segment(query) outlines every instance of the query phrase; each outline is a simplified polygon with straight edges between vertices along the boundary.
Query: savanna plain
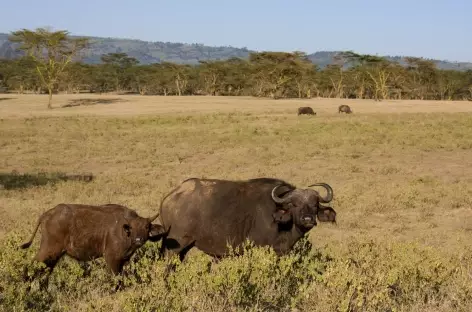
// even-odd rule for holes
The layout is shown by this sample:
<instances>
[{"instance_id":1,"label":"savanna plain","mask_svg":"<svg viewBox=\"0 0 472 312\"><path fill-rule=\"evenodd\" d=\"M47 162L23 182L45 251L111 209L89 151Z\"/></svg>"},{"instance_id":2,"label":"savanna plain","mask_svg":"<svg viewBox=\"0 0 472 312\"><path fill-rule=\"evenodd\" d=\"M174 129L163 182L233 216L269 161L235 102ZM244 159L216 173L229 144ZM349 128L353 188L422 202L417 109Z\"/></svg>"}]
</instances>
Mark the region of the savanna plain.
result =
<instances>
[{"instance_id":1,"label":"savanna plain","mask_svg":"<svg viewBox=\"0 0 472 312\"><path fill-rule=\"evenodd\" d=\"M47 96L9 94L0 96L0 167L2 172L36 173L41 172L92 173L97 177L92 182L66 181L31 187L0 189L0 311L427 311L472 311L472 103L444 101L387 101L320 99L300 100L271 100L246 97L174 97L118 95L54 95L54 109L47 109ZM39 215L59 203L123 204L146 216L156 213L163 196L182 181L191 177L238 179L275 176L301 187L318 182L326 182L334 188L333 208L337 211L337 225L321 223L297 244L290 255L277 258L271 249L248 247L244 255L215 261L197 250L192 250L186 260L164 281L165 262L157 256L160 243L150 242L136 252L126 269L125 289L113 293L113 281L101 258L86 265L64 257L51 276L48 290L41 290L36 282L23 282L22 272L25 265L33 270L41 265L30 262L39 246L40 231L29 249L21 250L17 247L29 238ZM312 106L317 116L296 116L298 106ZM354 111L352 115L338 114L337 107L347 103Z\"/></svg>"}]
</instances>

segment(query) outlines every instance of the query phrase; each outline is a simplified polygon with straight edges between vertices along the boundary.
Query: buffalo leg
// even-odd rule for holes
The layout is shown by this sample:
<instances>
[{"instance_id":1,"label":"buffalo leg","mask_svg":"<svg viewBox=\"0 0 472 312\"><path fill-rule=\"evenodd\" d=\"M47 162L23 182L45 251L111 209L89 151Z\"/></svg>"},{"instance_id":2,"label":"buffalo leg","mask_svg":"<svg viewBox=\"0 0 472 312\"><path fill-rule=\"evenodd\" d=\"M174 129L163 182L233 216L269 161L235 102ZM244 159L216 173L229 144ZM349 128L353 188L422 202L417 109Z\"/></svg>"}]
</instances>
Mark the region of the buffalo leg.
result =
<instances>
[{"instance_id":1,"label":"buffalo leg","mask_svg":"<svg viewBox=\"0 0 472 312\"><path fill-rule=\"evenodd\" d=\"M166 269L166 275L171 271L175 271L175 264L170 262L173 255L178 254L180 262L184 261L186 255L195 244L195 241L191 241L190 239L183 239L179 241L173 238L166 238L163 242L163 246L165 254L165 258L167 259L168 263Z\"/></svg>"},{"instance_id":2,"label":"buffalo leg","mask_svg":"<svg viewBox=\"0 0 472 312\"><path fill-rule=\"evenodd\" d=\"M64 254L64 249L62 248L62 244L54 240L54 237L43 236L38 252L34 258L35 261L41 262L45 264L46 268L34 274L33 279L37 278L39 275L43 275L44 271L47 270L46 276L44 281L40 285L41 290L49 285L49 277L54 269L57 263L61 258Z\"/></svg>"},{"instance_id":3,"label":"buffalo leg","mask_svg":"<svg viewBox=\"0 0 472 312\"><path fill-rule=\"evenodd\" d=\"M42 269L34 274L31 280L33 280L44 274L45 271L47 271L44 281L40 282L40 289L46 289L49 282L49 278L53 271L57 263L63 255L65 253L62 251L55 251L47 250L41 247L37 254L35 257L34 261L43 262L46 266L46 268ZM24 278L27 279L27 268L25 268L24 273Z\"/></svg>"},{"instance_id":4,"label":"buffalo leg","mask_svg":"<svg viewBox=\"0 0 472 312\"><path fill-rule=\"evenodd\" d=\"M179 259L182 263L184 261L185 257L190 250L194 247L195 243L195 241L194 241L187 245L179 251Z\"/></svg>"},{"instance_id":5,"label":"buffalo leg","mask_svg":"<svg viewBox=\"0 0 472 312\"><path fill-rule=\"evenodd\" d=\"M122 271L123 266L123 262L119 259L107 258L105 258L105 260L110 270L113 274L114 275L119 275Z\"/></svg>"},{"instance_id":6,"label":"buffalo leg","mask_svg":"<svg viewBox=\"0 0 472 312\"><path fill-rule=\"evenodd\" d=\"M43 286L47 287L49 281L49 277L57 263L64 254L65 252L65 247L63 243L64 239L64 232L62 228L57 231L49 232L46 227L45 227L41 237L41 241L39 249L34 259L36 261L41 262L45 264L48 270L44 283L46 284L41 283L41 289ZM41 270L40 274L41 276L44 270ZM37 275L35 273L34 277L35 279Z\"/></svg>"},{"instance_id":7,"label":"buffalo leg","mask_svg":"<svg viewBox=\"0 0 472 312\"><path fill-rule=\"evenodd\" d=\"M179 255L179 259L182 264L185 257L188 252L194 245L195 241L188 243L187 241L185 245L172 238L170 239L166 238L163 242L163 249L165 254L165 258L167 263L164 273L164 280L167 290L170 291L172 287L169 285L168 278L170 272L174 272L176 267L176 263L172 261L173 256L177 254Z\"/></svg>"},{"instance_id":8,"label":"buffalo leg","mask_svg":"<svg viewBox=\"0 0 472 312\"><path fill-rule=\"evenodd\" d=\"M111 272L114 276L119 276L120 278L117 284L114 289L114 291L117 291L122 288L123 284L122 277L123 279L122 273L124 262L122 259L118 259L110 255L105 255L105 260Z\"/></svg>"},{"instance_id":9,"label":"buffalo leg","mask_svg":"<svg viewBox=\"0 0 472 312\"><path fill-rule=\"evenodd\" d=\"M166 238L164 242L163 241L163 245L165 249L165 255L167 259L175 254L178 254L181 262L183 261L186 255L190 249L194 246L195 242L188 239L183 239L179 241L175 239L171 238Z\"/></svg>"}]
</instances>

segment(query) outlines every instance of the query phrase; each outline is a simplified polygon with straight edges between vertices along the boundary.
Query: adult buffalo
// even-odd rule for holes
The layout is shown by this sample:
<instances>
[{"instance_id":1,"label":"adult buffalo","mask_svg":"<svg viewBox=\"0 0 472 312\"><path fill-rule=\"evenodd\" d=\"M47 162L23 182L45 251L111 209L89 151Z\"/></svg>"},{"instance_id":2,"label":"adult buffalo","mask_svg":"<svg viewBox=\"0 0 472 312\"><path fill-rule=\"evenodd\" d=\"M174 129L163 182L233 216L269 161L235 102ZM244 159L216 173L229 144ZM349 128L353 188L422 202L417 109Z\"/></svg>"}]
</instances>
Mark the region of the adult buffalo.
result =
<instances>
[{"instance_id":1,"label":"adult buffalo","mask_svg":"<svg viewBox=\"0 0 472 312\"><path fill-rule=\"evenodd\" d=\"M211 256L218 257L224 256L228 253L227 243L234 248L241 245L247 239L253 241L256 246L272 246L278 255L286 254L304 234L317 225L316 218L323 222L335 222L336 214L332 208L320 205L320 203L329 203L333 198L333 190L327 183L316 183L308 187L321 186L327 190L327 196L323 197L315 190L310 188L304 189L298 188L282 180L269 178L260 178L242 181L191 178L183 182L171 192L161 201L160 218L166 232L162 245L162 252L169 253L178 253L182 261L187 252L194 246Z\"/></svg>"},{"instance_id":2,"label":"adult buffalo","mask_svg":"<svg viewBox=\"0 0 472 312\"><path fill-rule=\"evenodd\" d=\"M33 233L29 241L21 245L22 249L28 248L31 244L40 225L42 225L42 235L40 247L35 257L35 261L44 262L49 270L48 277L61 257L65 254L80 261L87 261L103 256L111 272L116 275L122 272L123 265L129 260L136 250L140 247L149 239L160 239L164 233L163 226L156 224L152 224L159 214L149 218L140 217L135 211L121 205L109 204L98 206L75 204L60 204L43 213L39 218Z\"/></svg>"},{"instance_id":3,"label":"adult buffalo","mask_svg":"<svg viewBox=\"0 0 472 312\"><path fill-rule=\"evenodd\" d=\"M298 110L298 115L306 114L309 115L316 115L316 114L311 107L299 107Z\"/></svg>"},{"instance_id":4,"label":"adult buffalo","mask_svg":"<svg viewBox=\"0 0 472 312\"><path fill-rule=\"evenodd\" d=\"M344 113L348 114L352 113L352 112L351 108L347 105L340 105L338 108L338 113L344 112Z\"/></svg>"}]
</instances>

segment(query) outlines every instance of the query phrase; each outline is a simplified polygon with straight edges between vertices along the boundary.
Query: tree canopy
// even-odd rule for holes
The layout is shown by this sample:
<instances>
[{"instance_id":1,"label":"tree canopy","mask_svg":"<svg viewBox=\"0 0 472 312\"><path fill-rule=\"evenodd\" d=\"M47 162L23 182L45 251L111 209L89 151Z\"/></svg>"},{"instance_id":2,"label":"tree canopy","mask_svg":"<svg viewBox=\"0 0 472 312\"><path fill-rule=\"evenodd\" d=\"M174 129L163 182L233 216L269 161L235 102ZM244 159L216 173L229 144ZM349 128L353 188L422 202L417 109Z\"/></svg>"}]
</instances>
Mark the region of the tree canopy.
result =
<instances>
[{"instance_id":1,"label":"tree canopy","mask_svg":"<svg viewBox=\"0 0 472 312\"><path fill-rule=\"evenodd\" d=\"M27 57L35 68L39 78L39 83L47 89L49 94L48 108L52 108L52 96L53 92L57 86L59 80L69 64L77 54L87 46L88 39L82 38L70 38L68 31L64 30L54 31L44 28L38 28L35 30L24 29L13 32L8 40L21 43L19 50L26 50Z\"/></svg>"},{"instance_id":2,"label":"tree canopy","mask_svg":"<svg viewBox=\"0 0 472 312\"><path fill-rule=\"evenodd\" d=\"M121 92L145 95L219 95L268 97L273 98L299 98L322 97L372 99L378 100L393 99L464 100L472 99L472 71L441 70L437 68L432 61L416 58L406 58L406 65L373 55L364 55L349 51L339 53L333 56L333 64L321 69L311 62L303 52L252 52L248 59L232 58L225 60L201 61L196 65L180 64L165 62L143 65L135 58L122 52L101 55L102 64L85 64L73 57L88 43L79 39L70 39L66 31L52 32L40 30L35 32L24 30L14 33L20 41L24 42L23 48L30 52L22 59L0 62L0 71L1 83L10 90L21 93L46 91L51 95L53 90L60 92ZM39 53L40 47L49 53Z\"/></svg>"}]
</instances>

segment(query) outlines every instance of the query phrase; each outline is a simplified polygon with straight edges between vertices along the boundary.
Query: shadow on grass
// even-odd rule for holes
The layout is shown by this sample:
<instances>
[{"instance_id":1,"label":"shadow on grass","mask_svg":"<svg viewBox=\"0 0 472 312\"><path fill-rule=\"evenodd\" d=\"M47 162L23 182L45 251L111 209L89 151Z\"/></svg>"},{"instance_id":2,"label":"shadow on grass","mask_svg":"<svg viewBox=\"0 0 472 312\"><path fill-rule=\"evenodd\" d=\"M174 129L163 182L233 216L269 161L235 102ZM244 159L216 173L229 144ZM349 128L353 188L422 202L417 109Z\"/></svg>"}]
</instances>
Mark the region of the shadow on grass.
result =
<instances>
[{"instance_id":1,"label":"shadow on grass","mask_svg":"<svg viewBox=\"0 0 472 312\"><path fill-rule=\"evenodd\" d=\"M16 98L4 97L0 97L0 101L3 101L12 100Z\"/></svg>"},{"instance_id":2,"label":"shadow on grass","mask_svg":"<svg viewBox=\"0 0 472 312\"><path fill-rule=\"evenodd\" d=\"M43 173L31 174L27 173L21 174L14 171L10 173L0 173L0 189L3 188L9 190L14 189L18 189L36 186L42 186L48 184L54 184L60 181L76 181L91 182L95 177L91 174L68 174L57 172L59 173Z\"/></svg>"},{"instance_id":3,"label":"shadow on grass","mask_svg":"<svg viewBox=\"0 0 472 312\"><path fill-rule=\"evenodd\" d=\"M101 104L111 104L119 102L127 102L127 100L125 100L118 98L105 99L99 98L93 98L91 99L85 98L81 99L74 99L70 100L68 104L63 105L62 108L74 107L81 106L89 106Z\"/></svg>"}]
</instances>

